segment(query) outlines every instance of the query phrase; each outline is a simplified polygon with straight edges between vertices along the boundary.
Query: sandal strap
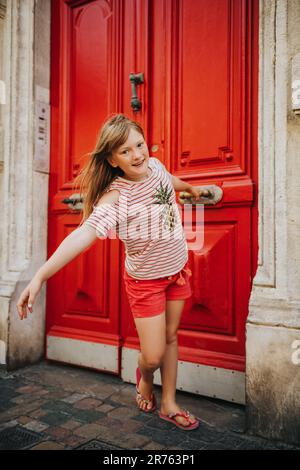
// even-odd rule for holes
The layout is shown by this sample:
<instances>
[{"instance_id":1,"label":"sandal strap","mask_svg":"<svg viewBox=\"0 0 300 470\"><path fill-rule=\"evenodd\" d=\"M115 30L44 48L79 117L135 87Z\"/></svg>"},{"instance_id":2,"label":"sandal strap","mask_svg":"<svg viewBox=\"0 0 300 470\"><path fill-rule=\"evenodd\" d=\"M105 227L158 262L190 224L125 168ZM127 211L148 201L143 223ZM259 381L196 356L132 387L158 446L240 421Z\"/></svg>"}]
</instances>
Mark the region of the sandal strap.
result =
<instances>
[{"instance_id":1,"label":"sandal strap","mask_svg":"<svg viewBox=\"0 0 300 470\"><path fill-rule=\"evenodd\" d=\"M184 413L175 412L177 413L172 413L168 414L168 417L172 418L178 416L180 416L185 418L189 417Z\"/></svg>"},{"instance_id":2,"label":"sandal strap","mask_svg":"<svg viewBox=\"0 0 300 470\"><path fill-rule=\"evenodd\" d=\"M171 418L175 418L177 416L182 417L188 420L191 425L192 421L193 420L191 420L189 411L185 410L184 411L183 413L178 412L174 413L172 413L168 414L168 417Z\"/></svg>"},{"instance_id":3,"label":"sandal strap","mask_svg":"<svg viewBox=\"0 0 300 470\"><path fill-rule=\"evenodd\" d=\"M147 404L153 401L153 393L151 394L151 398L149 399L147 399L144 397L142 395L138 390L137 388L136 390L138 397L139 398L145 401L146 401Z\"/></svg>"},{"instance_id":4,"label":"sandal strap","mask_svg":"<svg viewBox=\"0 0 300 470\"><path fill-rule=\"evenodd\" d=\"M184 409L183 408L183 412L179 413L181 412L175 412L171 413L168 415L169 417L178 415L183 416L189 417L190 416L190 412L188 410Z\"/></svg>"}]
</instances>

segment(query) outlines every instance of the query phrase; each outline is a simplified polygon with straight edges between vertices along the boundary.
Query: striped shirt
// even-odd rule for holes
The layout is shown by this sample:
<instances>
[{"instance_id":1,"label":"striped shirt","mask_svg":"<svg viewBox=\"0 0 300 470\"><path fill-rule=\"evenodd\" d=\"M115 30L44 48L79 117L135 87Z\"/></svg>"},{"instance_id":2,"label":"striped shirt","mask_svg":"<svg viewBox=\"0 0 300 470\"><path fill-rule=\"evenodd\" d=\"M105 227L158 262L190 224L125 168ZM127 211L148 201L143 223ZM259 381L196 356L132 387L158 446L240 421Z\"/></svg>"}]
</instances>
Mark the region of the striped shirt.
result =
<instances>
[{"instance_id":1,"label":"striped shirt","mask_svg":"<svg viewBox=\"0 0 300 470\"><path fill-rule=\"evenodd\" d=\"M175 274L183 268L188 259L188 248L182 224L181 218L176 201L176 196L172 181L172 176L158 159L150 156L148 163L151 174L145 179L141 181L131 181L119 176L114 179L110 185L106 188L105 193L116 188L119 192L118 202L101 204L93 207L93 211L83 224L95 228L98 238L118 238L125 244L125 268L128 274L137 279L155 279ZM165 195L167 199L158 198L157 195Z\"/></svg>"}]
</instances>

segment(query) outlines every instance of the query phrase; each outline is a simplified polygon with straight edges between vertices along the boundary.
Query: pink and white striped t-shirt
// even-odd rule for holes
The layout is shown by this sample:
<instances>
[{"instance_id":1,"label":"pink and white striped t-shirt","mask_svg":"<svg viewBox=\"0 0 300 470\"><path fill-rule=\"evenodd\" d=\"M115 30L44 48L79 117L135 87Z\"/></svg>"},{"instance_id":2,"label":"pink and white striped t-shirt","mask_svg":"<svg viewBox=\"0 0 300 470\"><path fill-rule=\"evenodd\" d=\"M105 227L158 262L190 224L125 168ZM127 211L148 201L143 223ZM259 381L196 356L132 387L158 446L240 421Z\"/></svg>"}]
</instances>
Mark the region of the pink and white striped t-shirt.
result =
<instances>
[{"instance_id":1,"label":"pink and white striped t-shirt","mask_svg":"<svg viewBox=\"0 0 300 470\"><path fill-rule=\"evenodd\" d=\"M188 259L188 247L180 215L176 201L176 196L172 181L172 176L158 159L150 156L148 165L152 173L143 181L131 181L119 176L104 190L107 192L116 188L120 193L118 202L102 204L98 207L94 206L93 211L83 224L94 228L99 238L118 238L124 242L126 255L125 262L125 268L128 274L137 279L155 279L175 274L183 268ZM165 223L168 218L170 207L172 207L175 220L173 227ZM169 204L163 204L156 196L163 191L167 194Z\"/></svg>"}]
</instances>

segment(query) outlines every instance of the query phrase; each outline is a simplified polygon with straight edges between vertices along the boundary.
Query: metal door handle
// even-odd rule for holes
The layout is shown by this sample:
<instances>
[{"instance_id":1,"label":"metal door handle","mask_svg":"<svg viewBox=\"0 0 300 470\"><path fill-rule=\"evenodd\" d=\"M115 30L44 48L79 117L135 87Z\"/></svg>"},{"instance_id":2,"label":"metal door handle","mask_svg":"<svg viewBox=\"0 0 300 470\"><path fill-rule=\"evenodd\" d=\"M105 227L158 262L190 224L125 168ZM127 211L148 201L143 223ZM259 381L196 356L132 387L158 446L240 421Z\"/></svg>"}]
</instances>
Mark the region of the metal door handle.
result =
<instances>
[{"instance_id":1,"label":"metal door handle","mask_svg":"<svg viewBox=\"0 0 300 470\"><path fill-rule=\"evenodd\" d=\"M136 74L130 73L129 77L132 87L131 108L132 106L133 111L136 112L140 110L142 106L141 102L137 96L136 91L136 85L143 83L144 83L144 78L143 73L140 73Z\"/></svg>"},{"instance_id":2,"label":"metal door handle","mask_svg":"<svg viewBox=\"0 0 300 470\"><path fill-rule=\"evenodd\" d=\"M76 194L73 194L68 198L63 199L61 202L68 205L71 209L80 210L83 208L83 198L78 193L74 193Z\"/></svg>"},{"instance_id":3,"label":"metal door handle","mask_svg":"<svg viewBox=\"0 0 300 470\"><path fill-rule=\"evenodd\" d=\"M215 205L222 199L223 195L223 190L219 186L215 185L204 185L202 186L197 186L194 188L204 191L205 189L205 194L201 195L199 200L195 202L195 200L191 194L183 191L179 193L179 203L184 204L189 203L194 204Z\"/></svg>"}]
</instances>

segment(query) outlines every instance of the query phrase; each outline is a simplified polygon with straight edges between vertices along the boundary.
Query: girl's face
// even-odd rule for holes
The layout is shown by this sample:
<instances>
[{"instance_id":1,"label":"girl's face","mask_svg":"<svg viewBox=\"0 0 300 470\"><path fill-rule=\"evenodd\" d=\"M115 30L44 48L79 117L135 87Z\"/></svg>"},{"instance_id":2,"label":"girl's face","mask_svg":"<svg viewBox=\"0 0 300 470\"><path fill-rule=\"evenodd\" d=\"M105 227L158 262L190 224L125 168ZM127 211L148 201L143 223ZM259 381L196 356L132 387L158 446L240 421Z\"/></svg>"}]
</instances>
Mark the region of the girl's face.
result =
<instances>
[{"instance_id":1,"label":"girl's face","mask_svg":"<svg viewBox=\"0 0 300 470\"><path fill-rule=\"evenodd\" d=\"M134 129L131 128L126 142L113 152L112 156L108 158L110 164L114 167L119 167L124 173L124 178L136 181L142 180L148 176L148 166L149 154L147 145L142 135Z\"/></svg>"}]
</instances>

